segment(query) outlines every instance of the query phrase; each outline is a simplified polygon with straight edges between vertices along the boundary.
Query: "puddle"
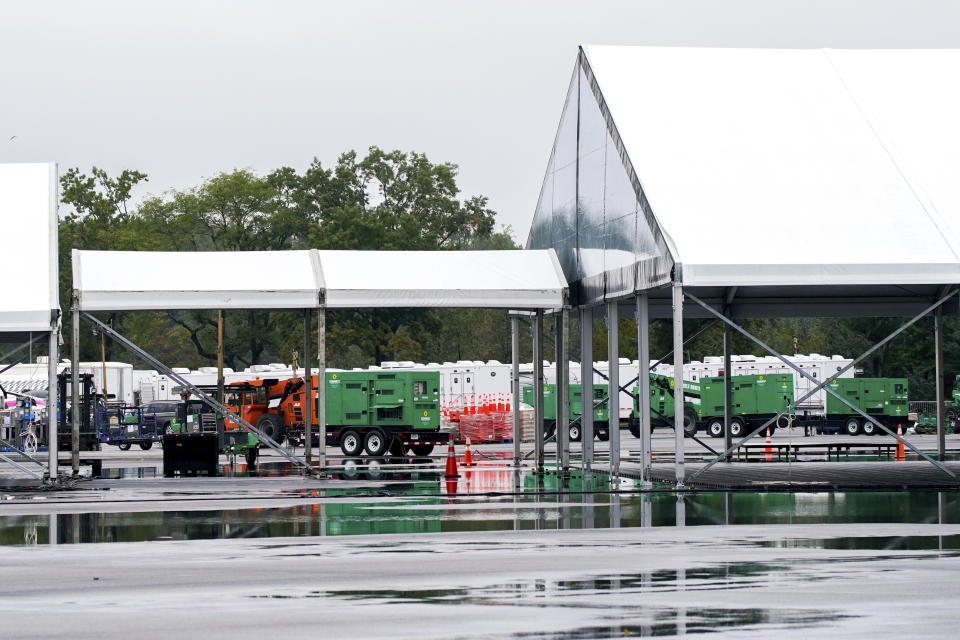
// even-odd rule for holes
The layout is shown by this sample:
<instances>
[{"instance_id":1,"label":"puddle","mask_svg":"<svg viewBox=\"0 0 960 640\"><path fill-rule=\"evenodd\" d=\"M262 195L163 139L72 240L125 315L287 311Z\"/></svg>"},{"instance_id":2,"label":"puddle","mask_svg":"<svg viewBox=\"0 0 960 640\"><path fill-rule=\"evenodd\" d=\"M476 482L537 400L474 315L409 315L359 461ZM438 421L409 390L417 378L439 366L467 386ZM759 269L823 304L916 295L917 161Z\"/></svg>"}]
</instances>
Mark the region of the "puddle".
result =
<instances>
[{"instance_id":1,"label":"puddle","mask_svg":"<svg viewBox=\"0 0 960 640\"><path fill-rule=\"evenodd\" d=\"M285 494L291 497L300 496L308 503L291 507L226 509L222 510L79 513L44 515L0 516L0 545L50 544L52 530L58 543L78 543L227 538L426 533L511 530L567 529L685 525L861 523L960 523L960 494L953 492L799 493L697 493L679 498L672 493L638 494L591 493L594 485L604 477L572 478L569 493L490 496L448 496L440 494L438 481L412 479L365 490L325 490L320 493L326 502L310 504L314 491ZM831 548L862 548L856 544L874 544L893 549L924 548L957 548L956 537L946 536L934 546L928 539L881 539L821 540L795 544ZM549 486L556 478L534 479L532 484Z\"/></svg>"},{"instance_id":2,"label":"puddle","mask_svg":"<svg viewBox=\"0 0 960 640\"><path fill-rule=\"evenodd\" d=\"M777 629L815 627L825 624L835 625L838 620L855 617L825 609L739 607L735 608L659 606L648 601L651 594L694 591L760 588L770 583L772 574L777 574L776 580L810 580L808 576L785 565L745 562L730 563L676 570L661 570L638 573L592 576L574 580L529 579L476 587L434 588L429 589L313 590L302 593L262 594L250 595L250 599L322 599L335 598L364 604L461 606L468 605L503 607L556 607L597 610L610 624L604 625L594 624L570 630L550 630L512 634L513 638L584 638L675 635L712 632L724 629L762 629L767 632Z\"/></svg>"}]
</instances>

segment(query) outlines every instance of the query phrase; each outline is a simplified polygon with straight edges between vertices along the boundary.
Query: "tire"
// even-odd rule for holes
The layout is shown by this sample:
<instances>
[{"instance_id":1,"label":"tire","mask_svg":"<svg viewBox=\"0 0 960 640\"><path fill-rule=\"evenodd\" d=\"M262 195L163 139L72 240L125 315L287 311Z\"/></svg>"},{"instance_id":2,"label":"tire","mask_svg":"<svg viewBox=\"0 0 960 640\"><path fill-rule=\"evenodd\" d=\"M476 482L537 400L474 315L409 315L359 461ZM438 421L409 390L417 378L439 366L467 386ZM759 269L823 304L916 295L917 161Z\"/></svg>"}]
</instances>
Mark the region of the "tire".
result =
<instances>
[{"instance_id":1,"label":"tire","mask_svg":"<svg viewBox=\"0 0 960 640\"><path fill-rule=\"evenodd\" d=\"M173 433L172 427L170 422L168 421L163 424L162 430L163 429L163 434L168 434Z\"/></svg>"},{"instance_id":2,"label":"tire","mask_svg":"<svg viewBox=\"0 0 960 640\"><path fill-rule=\"evenodd\" d=\"M122 443L118 445L118 448L122 451L126 451L130 450L132 444L128 443Z\"/></svg>"},{"instance_id":3,"label":"tire","mask_svg":"<svg viewBox=\"0 0 960 640\"><path fill-rule=\"evenodd\" d=\"M138 443L141 449L146 451L151 449L153 443L149 441Z\"/></svg>"},{"instance_id":4,"label":"tire","mask_svg":"<svg viewBox=\"0 0 960 640\"><path fill-rule=\"evenodd\" d=\"M383 456L387 453L390 445L390 441L381 429L373 429L367 433L364 442L364 447L368 455L376 457Z\"/></svg>"},{"instance_id":5,"label":"tire","mask_svg":"<svg viewBox=\"0 0 960 640\"><path fill-rule=\"evenodd\" d=\"M267 413L262 415L258 420L256 424L257 429L264 433L267 436L274 440L279 444L282 444L285 434L285 428L279 416L275 414L271 414Z\"/></svg>"},{"instance_id":6,"label":"tire","mask_svg":"<svg viewBox=\"0 0 960 640\"><path fill-rule=\"evenodd\" d=\"M696 410L691 407L685 407L683 417L683 428L685 437L691 437L696 435L697 429L697 415Z\"/></svg>"},{"instance_id":7,"label":"tire","mask_svg":"<svg viewBox=\"0 0 960 640\"><path fill-rule=\"evenodd\" d=\"M725 429L724 428L723 420L719 418L711 418L706 424L706 431L711 437L718 438L723 438Z\"/></svg>"},{"instance_id":8,"label":"tire","mask_svg":"<svg viewBox=\"0 0 960 640\"><path fill-rule=\"evenodd\" d=\"M858 436L861 432L861 425L859 420L855 417L851 417L846 420L844 424L844 430L848 436Z\"/></svg>"},{"instance_id":9,"label":"tire","mask_svg":"<svg viewBox=\"0 0 960 640\"><path fill-rule=\"evenodd\" d=\"M778 428L786 428L791 425L791 421L788 415L780 415L775 422L775 426Z\"/></svg>"},{"instance_id":10,"label":"tire","mask_svg":"<svg viewBox=\"0 0 960 640\"><path fill-rule=\"evenodd\" d=\"M430 455L434 448L434 444L420 444L416 445L412 445L411 450L415 456L421 457Z\"/></svg>"},{"instance_id":11,"label":"tire","mask_svg":"<svg viewBox=\"0 0 960 640\"><path fill-rule=\"evenodd\" d=\"M259 447L255 446L247 449L245 455L246 461L248 465L255 465L258 459Z\"/></svg>"},{"instance_id":12,"label":"tire","mask_svg":"<svg viewBox=\"0 0 960 640\"><path fill-rule=\"evenodd\" d=\"M597 436L598 440L606 442L610 439L609 431L601 431L596 434L598 435Z\"/></svg>"},{"instance_id":13,"label":"tire","mask_svg":"<svg viewBox=\"0 0 960 640\"><path fill-rule=\"evenodd\" d=\"M554 435L556 428L556 421L545 421L544 428L544 440L548 439Z\"/></svg>"},{"instance_id":14,"label":"tire","mask_svg":"<svg viewBox=\"0 0 960 640\"><path fill-rule=\"evenodd\" d=\"M865 420L862 426L862 431L863 435L867 436L878 435L883 431L873 423Z\"/></svg>"},{"instance_id":15,"label":"tire","mask_svg":"<svg viewBox=\"0 0 960 640\"><path fill-rule=\"evenodd\" d=\"M569 438L570 442L580 442L582 435L581 426L578 424L569 426Z\"/></svg>"},{"instance_id":16,"label":"tire","mask_svg":"<svg viewBox=\"0 0 960 640\"><path fill-rule=\"evenodd\" d=\"M731 437L740 438L744 436L745 432L744 424L740 418L732 418L730 425L730 431Z\"/></svg>"},{"instance_id":17,"label":"tire","mask_svg":"<svg viewBox=\"0 0 960 640\"><path fill-rule=\"evenodd\" d=\"M348 429L341 434L340 439L340 447L345 456L356 457L362 454L364 444L361 436L356 430Z\"/></svg>"}]
</instances>

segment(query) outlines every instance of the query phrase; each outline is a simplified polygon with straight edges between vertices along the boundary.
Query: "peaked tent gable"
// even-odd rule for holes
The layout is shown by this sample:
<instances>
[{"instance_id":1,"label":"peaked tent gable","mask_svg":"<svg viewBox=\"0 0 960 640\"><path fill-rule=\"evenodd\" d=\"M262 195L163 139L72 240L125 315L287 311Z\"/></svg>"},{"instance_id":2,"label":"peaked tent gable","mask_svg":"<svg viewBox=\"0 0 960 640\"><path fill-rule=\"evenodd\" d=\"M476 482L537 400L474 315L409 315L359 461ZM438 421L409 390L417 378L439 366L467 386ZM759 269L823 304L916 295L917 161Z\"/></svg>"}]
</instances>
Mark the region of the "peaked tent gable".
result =
<instances>
[{"instance_id":1,"label":"peaked tent gable","mask_svg":"<svg viewBox=\"0 0 960 640\"><path fill-rule=\"evenodd\" d=\"M530 249L554 247L573 293L580 304L618 298L639 288L651 288L668 283L673 262L666 240L660 231L612 118L582 50L577 59L526 247Z\"/></svg>"}]
</instances>

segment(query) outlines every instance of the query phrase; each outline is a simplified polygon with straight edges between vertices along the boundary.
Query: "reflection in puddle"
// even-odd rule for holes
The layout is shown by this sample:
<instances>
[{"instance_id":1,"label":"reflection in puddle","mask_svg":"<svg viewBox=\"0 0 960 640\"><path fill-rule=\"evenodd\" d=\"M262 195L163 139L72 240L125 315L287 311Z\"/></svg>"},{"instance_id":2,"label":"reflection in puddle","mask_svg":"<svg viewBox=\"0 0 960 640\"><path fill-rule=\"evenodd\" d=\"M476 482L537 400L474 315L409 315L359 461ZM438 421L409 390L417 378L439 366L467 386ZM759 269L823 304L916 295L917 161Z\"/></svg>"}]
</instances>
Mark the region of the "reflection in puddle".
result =
<instances>
[{"instance_id":1,"label":"reflection in puddle","mask_svg":"<svg viewBox=\"0 0 960 640\"><path fill-rule=\"evenodd\" d=\"M722 563L712 566L588 577L575 580L520 580L504 584L470 587L399 590L313 590L302 593L260 594L248 596L254 599L317 599L338 598L350 601L382 605L462 605L526 607L556 607L599 610L610 623L560 631L555 630L513 634L517 638L584 638L637 636L641 637L711 632L721 629L762 627L764 631L787 628L814 627L852 617L835 611L819 609L783 608L774 609L664 606L645 599L649 594L714 589L760 588L769 583L771 573L783 574L789 580L807 580L811 579L788 565L748 563Z\"/></svg>"},{"instance_id":2,"label":"reflection in puddle","mask_svg":"<svg viewBox=\"0 0 960 640\"><path fill-rule=\"evenodd\" d=\"M304 504L292 507L232 509L197 511L116 512L45 515L0 516L0 545L50 544L50 530L56 531L56 543L77 543L226 538L462 532L478 531L755 524L877 523L960 523L960 497L956 492L824 493L700 493L685 495L681 501L671 493L629 494L591 493L593 479L584 480L565 493L488 496L457 496L438 494L438 480L416 480L412 478L387 484L383 488L315 491L282 493L279 497L303 498ZM857 546L864 539L891 549L957 549L955 536L942 536L932 542L927 538L880 539L874 538L831 539L809 542L811 546L834 548L875 548ZM784 543L802 546L803 542L788 541Z\"/></svg>"}]
</instances>

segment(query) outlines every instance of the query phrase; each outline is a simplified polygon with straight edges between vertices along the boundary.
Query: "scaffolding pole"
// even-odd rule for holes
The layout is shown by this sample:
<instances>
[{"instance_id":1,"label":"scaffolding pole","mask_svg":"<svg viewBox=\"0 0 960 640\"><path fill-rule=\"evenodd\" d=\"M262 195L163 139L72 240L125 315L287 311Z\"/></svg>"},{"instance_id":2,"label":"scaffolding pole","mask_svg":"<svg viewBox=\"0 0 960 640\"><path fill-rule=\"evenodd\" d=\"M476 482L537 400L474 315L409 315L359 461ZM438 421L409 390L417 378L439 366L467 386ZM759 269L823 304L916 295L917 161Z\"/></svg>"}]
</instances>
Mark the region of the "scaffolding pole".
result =
<instances>
[{"instance_id":1,"label":"scaffolding pole","mask_svg":"<svg viewBox=\"0 0 960 640\"><path fill-rule=\"evenodd\" d=\"M569 472L569 390L568 353L567 336L569 311L565 308L554 316L556 339L556 432L556 437L558 472L563 475Z\"/></svg>"},{"instance_id":2,"label":"scaffolding pole","mask_svg":"<svg viewBox=\"0 0 960 640\"><path fill-rule=\"evenodd\" d=\"M316 408L319 446L317 458L318 462L318 475L325 476L326 458L326 360L325 344L326 322L326 306L320 305L317 310L317 358L318 362L317 375L318 379Z\"/></svg>"},{"instance_id":3,"label":"scaffolding pole","mask_svg":"<svg viewBox=\"0 0 960 640\"><path fill-rule=\"evenodd\" d=\"M533 371L535 448L535 468L537 473L542 474L544 470L544 436L543 367L543 310L537 310L534 318L533 335Z\"/></svg>"},{"instance_id":4,"label":"scaffolding pole","mask_svg":"<svg viewBox=\"0 0 960 640\"><path fill-rule=\"evenodd\" d=\"M519 316L512 314L510 318L511 326L511 355L512 359L511 384L511 408L513 420L513 436L514 466L518 468L521 464L521 421L520 400L521 402L519 371L520 348L519 343Z\"/></svg>"},{"instance_id":5,"label":"scaffolding pole","mask_svg":"<svg viewBox=\"0 0 960 640\"><path fill-rule=\"evenodd\" d=\"M581 383L582 395L581 434L582 467L585 471L590 470L594 457L594 414L592 410L588 410L588 405L592 409L594 388L592 371L594 366L593 345L593 308L581 308L580 313L581 355Z\"/></svg>"},{"instance_id":6,"label":"scaffolding pole","mask_svg":"<svg viewBox=\"0 0 960 640\"><path fill-rule=\"evenodd\" d=\"M647 293L636 294L636 312L638 347L638 379L639 387L637 395L637 401L639 413L638 419L641 439L641 483L650 483L651 462L650 398L649 381L649 375L642 375L643 369L649 365L649 304Z\"/></svg>"},{"instance_id":7,"label":"scaffolding pole","mask_svg":"<svg viewBox=\"0 0 960 640\"><path fill-rule=\"evenodd\" d=\"M682 488L685 478L684 456L685 398L683 376L683 367L684 363L683 352L683 300L684 294L682 284L674 281L673 288L673 317L672 321L673 329L674 361L674 416L675 446L675 475L677 486Z\"/></svg>"},{"instance_id":8,"label":"scaffolding pole","mask_svg":"<svg viewBox=\"0 0 960 640\"><path fill-rule=\"evenodd\" d=\"M619 402L620 398L619 388L619 329L618 302L608 302L606 306L608 331L608 360L609 444L609 463L611 484L615 485L619 484L620 456Z\"/></svg>"}]
</instances>

